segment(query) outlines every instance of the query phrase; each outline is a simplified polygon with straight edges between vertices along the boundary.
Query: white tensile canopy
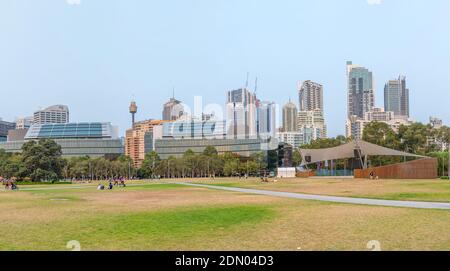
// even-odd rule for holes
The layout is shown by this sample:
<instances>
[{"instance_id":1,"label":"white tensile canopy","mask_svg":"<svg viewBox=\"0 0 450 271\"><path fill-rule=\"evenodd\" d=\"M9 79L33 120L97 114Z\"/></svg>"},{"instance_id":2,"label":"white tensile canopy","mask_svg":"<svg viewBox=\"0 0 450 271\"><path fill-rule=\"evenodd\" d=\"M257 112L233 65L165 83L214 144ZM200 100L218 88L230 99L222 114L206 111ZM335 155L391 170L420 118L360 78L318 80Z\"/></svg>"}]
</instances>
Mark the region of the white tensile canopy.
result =
<instances>
[{"instance_id":1,"label":"white tensile canopy","mask_svg":"<svg viewBox=\"0 0 450 271\"><path fill-rule=\"evenodd\" d=\"M359 157L372 156L402 156L424 158L424 156L417 155L405 152L395 150L380 146L361 140L355 140L350 142L343 145L331 148L323 149L300 149L301 154L302 158L302 166L328 160L346 159L355 158L355 150L361 153Z\"/></svg>"}]
</instances>

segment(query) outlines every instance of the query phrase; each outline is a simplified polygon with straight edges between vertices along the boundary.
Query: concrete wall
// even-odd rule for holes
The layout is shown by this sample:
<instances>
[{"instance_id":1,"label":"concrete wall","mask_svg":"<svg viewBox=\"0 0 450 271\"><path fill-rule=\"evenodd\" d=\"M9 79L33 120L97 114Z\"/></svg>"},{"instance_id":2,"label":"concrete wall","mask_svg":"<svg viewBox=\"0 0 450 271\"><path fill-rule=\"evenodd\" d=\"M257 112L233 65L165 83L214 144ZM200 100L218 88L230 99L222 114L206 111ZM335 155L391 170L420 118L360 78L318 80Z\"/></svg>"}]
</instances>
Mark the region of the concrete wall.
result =
<instances>
[{"instance_id":1,"label":"concrete wall","mask_svg":"<svg viewBox=\"0 0 450 271\"><path fill-rule=\"evenodd\" d=\"M380 179L434 179L438 177L438 160L435 158L425 158L407 162L379 167L372 168L359 170L355 170L354 173L355 178L370 178L370 172L374 172Z\"/></svg>"}]
</instances>

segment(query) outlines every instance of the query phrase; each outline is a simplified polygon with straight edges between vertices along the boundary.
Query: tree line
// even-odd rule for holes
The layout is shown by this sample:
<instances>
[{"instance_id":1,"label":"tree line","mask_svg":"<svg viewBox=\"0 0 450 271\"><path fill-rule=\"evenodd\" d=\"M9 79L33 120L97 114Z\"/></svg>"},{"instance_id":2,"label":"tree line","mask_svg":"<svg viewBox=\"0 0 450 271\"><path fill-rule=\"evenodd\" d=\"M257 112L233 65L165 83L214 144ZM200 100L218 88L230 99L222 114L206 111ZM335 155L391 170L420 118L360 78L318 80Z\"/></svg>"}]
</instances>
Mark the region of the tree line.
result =
<instances>
[{"instance_id":1,"label":"tree line","mask_svg":"<svg viewBox=\"0 0 450 271\"><path fill-rule=\"evenodd\" d=\"M49 181L53 182L63 179L70 180L74 179L81 180L88 180L86 179L99 180L115 177L127 177L134 176L136 170L132 168L131 158L125 156L121 156L114 160L110 160L103 157L94 158L86 157L63 158L62 153L61 146L54 141L49 139L42 139L38 141L30 141L25 143L22 147L22 153L7 153L2 149L0 149L0 176L7 179L15 179L21 181L30 181L34 182Z\"/></svg>"},{"instance_id":2,"label":"tree line","mask_svg":"<svg viewBox=\"0 0 450 271\"><path fill-rule=\"evenodd\" d=\"M260 174L261 172L269 169L270 156L268 157L263 153L257 153L248 158L232 153L219 154L216 148L208 145L202 153L196 154L191 150L187 150L182 157L170 157L167 159L161 160L156 152L153 151L147 154L139 171L141 177L148 178L160 177L171 178L194 178L198 177L235 176L255 176Z\"/></svg>"},{"instance_id":3,"label":"tree line","mask_svg":"<svg viewBox=\"0 0 450 271\"><path fill-rule=\"evenodd\" d=\"M78 179L79 180L89 179L98 180L117 177L158 178L188 178L226 176L256 176L275 169L278 159L276 151L269 151L267 155L262 152L254 154L250 157L242 157L233 153L219 154L216 148L212 146L207 147L202 153L197 154L190 150L186 151L182 157L171 157L162 160L155 151L147 153L141 167L135 168L130 157L122 156L112 160L101 157L97 158L83 157L63 158L61 148L55 141L48 139L42 139L38 141L31 141L24 143L21 154L12 154L0 149L0 176L7 179L29 180L34 182ZM429 125L415 123L409 126L400 126L397 133L386 124L381 122L371 122L364 127L363 140L386 147L411 153L430 156L438 158L440 175L448 171L448 153L440 148L441 143L450 142L450 128L445 126L439 129L434 129ZM338 136L334 138L330 138L314 140L309 144L301 147L307 149L314 149L334 147L347 143L352 139L342 136ZM376 157L370 157L370 165L376 166L403 161L403 157ZM302 159L299 149L294 149L292 157L294 167L300 165ZM344 169L347 165L345 160L337 160L333 165L335 169Z\"/></svg>"},{"instance_id":4,"label":"tree line","mask_svg":"<svg viewBox=\"0 0 450 271\"><path fill-rule=\"evenodd\" d=\"M24 144L21 153L7 153L0 148L0 176L4 178L37 182L45 181L70 180L102 180L112 178L184 178L230 176L255 176L269 169L268 160L271 156L272 162L277 158L275 153L268 157L262 153L257 153L248 158L231 153L219 154L215 147L209 146L199 155L188 149L181 158L172 157L162 160L155 151L147 153L141 167L136 169L128 156L121 156L113 160L102 157L91 158L86 156L82 157L63 158L61 148L55 141L48 139L42 139L38 141L30 141Z\"/></svg>"}]
</instances>

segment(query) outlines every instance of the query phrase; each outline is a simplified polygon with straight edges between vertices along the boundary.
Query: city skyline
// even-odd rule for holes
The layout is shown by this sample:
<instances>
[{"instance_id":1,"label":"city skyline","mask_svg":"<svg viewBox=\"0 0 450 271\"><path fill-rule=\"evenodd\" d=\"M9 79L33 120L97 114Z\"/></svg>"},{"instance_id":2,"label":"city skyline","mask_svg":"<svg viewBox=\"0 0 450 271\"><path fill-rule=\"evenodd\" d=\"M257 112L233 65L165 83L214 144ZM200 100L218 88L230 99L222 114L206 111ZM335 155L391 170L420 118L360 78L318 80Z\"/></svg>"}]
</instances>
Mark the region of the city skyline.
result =
<instances>
[{"instance_id":1,"label":"city skyline","mask_svg":"<svg viewBox=\"0 0 450 271\"><path fill-rule=\"evenodd\" d=\"M29 116L40 107L56 104L67 104L71 110L71 118L75 121L109 121L119 126L121 136L129 126L130 120L127 110L130 100L138 101L139 109L135 119L160 118L163 103L170 99L174 86L177 98L192 106L195 94L203 96L205 104L212 103L224 105L224 92L244 86L246 73L258 78L258 97L284 105L290 97L296 97L296 85L298 81L311 80L324 86L324 105L329 137L345 133L343 123L346 118L346 92L345 61L350 60L374 72L376 107L383 106L383 85L400 74L408 77L408 88L412 90L410 105L411 119L427 123L430 116L440 117L447 125L450 118L445 99L450 81L446 66L450 59L448 31L445 26L450 23L445 11L450 8L448 1L435 1L431 4L423 1L384 1L379 5L368 5L366 0L343 2L336 1L320 1L321 5L305 2L287 1L282 5L261 1L209 3L200 0L194 8L178 0L183 12L169 9L166 3L145 3L117 1L110 5L100 1L82 1L80 5L70 6L63 1L57 2L5 1L0 4L0 22L11 27L1 28L0 32L8 42L0 45L0 91L9 98L0 109L0 117L6 121ZM358 32L361 38L348 43L348 24L362 18L366 24L353 26L353 31ZM257 6L261 13L244 23L233 23L234 19L250 13ZM325 21L314 25L307 21L320 11ZM316 41L310 44L297 42L307 35L316 35ZM420 22L413 20L418 14L426 18ZM150 10L155 13L153 19L145 13ZM385 43L391 37L395 37L395 43ZM206 12L206 18L197 16ZM167 26L157 25L158 20ZM185 33L195 33L192 38ZM243 42L234 42L235 37ZM275 19L266 21L267 16ZM183 43L176 42L181 38Z\"/></svg>"}]
</instances>

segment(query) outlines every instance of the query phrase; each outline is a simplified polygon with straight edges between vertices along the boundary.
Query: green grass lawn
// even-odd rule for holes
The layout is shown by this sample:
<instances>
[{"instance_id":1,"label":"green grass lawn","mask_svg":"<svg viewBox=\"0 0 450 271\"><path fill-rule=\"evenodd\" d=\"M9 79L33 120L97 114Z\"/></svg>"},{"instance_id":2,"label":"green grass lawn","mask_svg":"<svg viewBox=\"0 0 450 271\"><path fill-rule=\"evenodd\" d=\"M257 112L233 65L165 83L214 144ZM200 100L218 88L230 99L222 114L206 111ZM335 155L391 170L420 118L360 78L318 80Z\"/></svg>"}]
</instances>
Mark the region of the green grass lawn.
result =
<instances>
[{"instance_id":1,"label":"green grass lawn","mask_svg":"<svg viewBox=\"0 0 450 271\"><path fill-rule=\"evenodd\" d=\"M440 210L421 210L401 208L364 206L289 199L193 187L168 183L141 183L136 186L105 191L98 191L95 186L84 185L82 189L69 189L74 186L60 186L56 189L0 192L0 228L0 250L68 250L65 245L72 240L80 241L82 250L310 250L366 250L367 241L379 240L384 250L450 250L450 211ZM338 182L334 183L336 190L360 191L358 184L346 183L344 187ZM410 185L420 189L439 189L439 185L430 183L419 184ZM300 181L297 185L304 189L317 189L316 185ZM255 184L248 184L262 189L276 188L275 184ZM222 182L226 185L242 185L241 181L231 180ZM396 186L377 190L400 192ZM289 184L278 183L284 190ZM414 195L405 195L408 199Z\"/></svg>"},{"instance_id":2,"label":"green grass lawn","mask_svg":"<svg viewBox=\"0 0 450 271\"><path fill-rule=\"evenodd\" d=\"M188 208L182 208L175 210L118 214L100 214L95 216L75 217L49 223L43 227L40 223L31 223L26 226L26 231L22 230L25 225L16 225L12 232L17 232L15 236L2 235L0 246L0 250L63 250L67 242L71 240L76 240L80 242L84 250L96 250L100 249L117 250L148 250L175 249L183 247L181 242L193 242L205 235L222 234L239 228L256 227L260 221L273 219L275 212L268 206L224 206L222 207Z\"/></svg>"}]
</instances>

